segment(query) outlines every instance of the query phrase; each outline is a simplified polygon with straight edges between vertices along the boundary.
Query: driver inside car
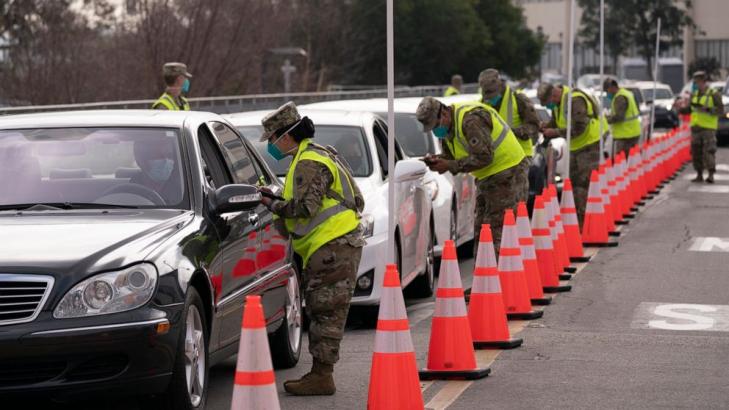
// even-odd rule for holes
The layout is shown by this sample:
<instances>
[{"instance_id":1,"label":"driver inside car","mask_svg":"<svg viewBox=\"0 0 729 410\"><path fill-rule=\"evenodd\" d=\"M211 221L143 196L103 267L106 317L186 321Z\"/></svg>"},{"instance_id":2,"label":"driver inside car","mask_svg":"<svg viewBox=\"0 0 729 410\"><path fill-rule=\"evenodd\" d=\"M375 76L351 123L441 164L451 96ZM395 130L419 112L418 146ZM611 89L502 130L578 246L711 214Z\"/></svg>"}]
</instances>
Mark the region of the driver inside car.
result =
<instances>
[{"instance_id":1,"label":"driver inside car","mask_svg":"<svg viewBox=\"0 0 729 410\"><path fill-rule=\"evenodd\" d=\"M159 194L167 205L177 204L182 200L179 174L177 161L176 144L175 140L171 138L150 138L134 141L134 158L141 172L130 178L130 183L143 186Z\"/></svg>"}]
</instances>

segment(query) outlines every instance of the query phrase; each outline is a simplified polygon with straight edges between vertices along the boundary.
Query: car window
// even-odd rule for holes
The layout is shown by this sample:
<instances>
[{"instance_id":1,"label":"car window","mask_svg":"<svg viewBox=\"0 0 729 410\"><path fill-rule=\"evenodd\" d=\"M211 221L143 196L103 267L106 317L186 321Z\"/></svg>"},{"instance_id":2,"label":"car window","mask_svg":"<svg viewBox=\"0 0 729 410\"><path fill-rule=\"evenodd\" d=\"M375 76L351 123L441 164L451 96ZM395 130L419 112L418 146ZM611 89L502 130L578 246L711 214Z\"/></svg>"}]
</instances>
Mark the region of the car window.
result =
<instances>
[{"instance_id":1,"label":"car window","mask_svg":"<svg viewBox=\"0 0 729 410\"><path fill-rule=\"evenodd\" d=\"M224 157L233 177L234 182L239 184L258 185L265 185L266 181L261 179L262 175L257 171L254 164L254 160L246 148L243 141L236 132L223 123L217 122L211 122L210 125L220 144Z\"/></svg>"},{"instance_id":2,"label":"car window","mask_svg":"<svg viewBox=\"0 0 729 410\"><path fill-rule=\"evenodd\" d=\"M656 91L656 95L657 99L672 99L673 97L671 90L663 88L657 88ZM653 100L652 96L653 96L653 88L650 88L642 90L644 94L649 101Z\"/></svg>"},{"instance_id":3,"label":"car window","mask_svg":"<svg viewBox=\"0 0 729 410\"><path fill-rule=\"evenodd\" d=\"M398 142L407 155L411 157L421 157L427 154L435 154L435 147L432 135L428 132L423 132L423 125L419 122L414 114L400 113L395 113L395 123L396 137ZM387 118L387 112L382 112L377 114L384 118Z\"/></svg>"},{"instance_id":4,"label":"car window","mask_svg":"<svg viewBox=\"0 0 729 410\"><path fill-rule=\"evenodd\" d=\"M643 103L643 100L642 95L639 89L637 88L626 88L630 91L631 91L636 101L636 104L639 105Z\"/></svg>"},{"instance_id":5,"label":"car window","mask_svg":"<svg viewBox=\"0 0 729 410\"><path fill-rule=\"evenodd\" d=\"M201 125L198 130L198 141L201 149L201 153L203 162L203 166L206 178L212 188L217 188L232 183L232 179L226 165L214 139L206 125Z\"/></svg>"},{"instance_id":6,"label":"car window","mask_svg":"<svg viewBox=\"0 0 729 410\"><path fill-rule=\"evenodd\" d=\"M315 125L315 134L314 141L320 145L334 147L342 158L350 165L354 177L366 177L372 174L372 161L370 155L370 149L361 127L332 125ZM267 151L267 142L260 142L259 138L263 131L261 126L240 126L238 129L257 151L267 164L274 174L284 178L291 163L291 157L287 157L277 162Z\"/></svg>"},{"instance_id":7,"label":"car window","mask_svg":"<svg viewBox=\"0 0 729 410\"><path fill-rule=\"evenodd\" d=\"M79 203L157 208L189 208L185 176L185 163L182 159L182 139L179 129L157 128L114 128L92 127L88 128L43 128L0 131L0 183L13 181L0 189L0 205L10 205L44 203Z\"/></svg>"}]
</instances>

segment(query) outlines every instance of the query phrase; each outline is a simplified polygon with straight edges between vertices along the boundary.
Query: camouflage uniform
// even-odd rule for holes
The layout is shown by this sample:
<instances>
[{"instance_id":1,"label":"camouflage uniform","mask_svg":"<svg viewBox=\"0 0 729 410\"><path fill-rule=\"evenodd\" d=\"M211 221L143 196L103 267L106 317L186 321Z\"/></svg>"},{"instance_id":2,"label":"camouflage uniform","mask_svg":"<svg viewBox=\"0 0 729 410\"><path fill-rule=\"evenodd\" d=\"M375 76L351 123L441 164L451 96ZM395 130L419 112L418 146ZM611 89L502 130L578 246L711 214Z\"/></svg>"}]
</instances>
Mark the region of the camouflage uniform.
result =
<instances>
[{"instance_id":1,"label":"camouflage uniform","mask_svg":"<svg viewBox=\"0 0 729 410\"><path fill-rule=\"evenodd\" d=\"M519 201L526 201L528 193L528 174L529 162L528 158L524 158L518 165L476 182L477 186L476 212L474 232L480 232L481 224L491 224L495 250L498 255L502 231L504 212L508 208L516 209ZM492 162L494 154L491 135L492 125L491 114L481 109L475 109L464 116L462 130L468 144L466 148L470 155L459 160L455 160L446 143L442 143L443 153L440 157L447 160L449 171L453 174L471 172L486 167ZM453 138L452 134L446 138Z\"/></svg>"},{"instance_id":2,"label":"camouflage uniform","mask_svg":"<svg viewBox=\"0 0 729 410\"><path fill-rule=\"evenodd\" d=\"M615 97L613 104L613 112L606 117L608 124L612 124L622 122L625 118L626 111L627 111L629 102L625 96L621 95ZM632 147L638 144L641 135L639 135L633 138L617 139L613 139L613 156L617 155L621 152L625 152L626 158L629 156L629 152Z\"/></svg>"},{"instance_id":3,"label":"camouflage uniform","mask_svg":"<svg viewBox=\"0 0 729 410\"><path fill-rule=\"evenodd\" d=\"M152 105L152 109L168 110L172 109L176 106L178 110L190 110L189 102L184 96L180 95L176 97L171 94L168 88ZM184 76L189 79L192 78L192 74L188 73L186 64L175 62L164 63L163 70L163 77L174 76ZM169 101L169 104L174 104L169 107L165 105L165 101Z\"/></svg>"},{"instance_id":4,"label":"camouflage uniform","mask_svg":"<svg viewBox=\"0 0 729 410\"><path fill-rule=\"evenodd\" d=\"M716 130L704 128L692 125L691 130L692 134L691 145L692 162L695 170L700 173L706 170L713 174L716 168L715 155L717 149ZM724 113L724 108L721 95L718 91L713 93L714 107L710 113L721 117ZM704 93L699 92L700 98Z\"/></svg>"}]
</instances>

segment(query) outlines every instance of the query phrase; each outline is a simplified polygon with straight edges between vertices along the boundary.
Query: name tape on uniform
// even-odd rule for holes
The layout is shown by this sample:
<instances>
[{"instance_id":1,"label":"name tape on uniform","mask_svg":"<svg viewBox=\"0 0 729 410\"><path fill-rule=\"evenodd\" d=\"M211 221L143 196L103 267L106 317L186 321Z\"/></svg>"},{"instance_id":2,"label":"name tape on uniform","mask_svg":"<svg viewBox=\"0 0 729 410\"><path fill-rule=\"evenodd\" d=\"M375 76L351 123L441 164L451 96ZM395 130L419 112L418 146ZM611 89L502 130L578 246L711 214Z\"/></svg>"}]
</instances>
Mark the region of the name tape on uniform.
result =
<instances>
[{"instance_id":1,"label":"name tape on uniform","mask_svg":"<svg viewBox=\"0 0 729 410\"><path fill-rule=\"evenodd\" d=\"M665 303L643 302L636 308L631 328L638 329L653 329L677 331L708 331L729 332L729 305L711 305L676 303Z\"/></svg>"},{"instance_id":2,"label":"name tape on uniform","mask_svg":"<svg viewBox=\"0 0 729 410\"><path fill-rule=\"evenodd\" d=\"M695 237L694 241L690 247L689 246L689 251L704 252L729 252L729 238L707 237Z\"/></svg>"}]
</instances>

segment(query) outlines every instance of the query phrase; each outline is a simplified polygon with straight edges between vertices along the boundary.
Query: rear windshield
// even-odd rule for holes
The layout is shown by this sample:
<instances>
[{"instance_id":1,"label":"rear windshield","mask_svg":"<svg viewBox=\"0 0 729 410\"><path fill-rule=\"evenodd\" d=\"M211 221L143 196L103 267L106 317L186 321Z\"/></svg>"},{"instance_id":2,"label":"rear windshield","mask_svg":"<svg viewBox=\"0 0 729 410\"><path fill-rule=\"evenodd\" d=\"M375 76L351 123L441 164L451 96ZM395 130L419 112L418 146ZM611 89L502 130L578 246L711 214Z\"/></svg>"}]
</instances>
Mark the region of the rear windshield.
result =
<instances>
[{"instance_id":1,"label":"rear windshield","mask_svg":"<svg viewBox=\"0 0 729 410\"><path fill-rule=\"evenodd\" d=\"M656 91L656 99L672 99L673 97L671 90L663 88L658 88L654 91ZM653 100L652 96L653 94L653 89L651 88L647 88L649 89L644 89L643 92L648 100Z\"/></svg>"},{"instance_id":2,"label":"rear windshield","mask_svg":"<svg viewBox=\"0 0 729 410\"><path fill-rule=\"evenodd\" d=\"M314 141L318 144L325 146L329 145L333 146L344 160L350 165L354 177L366 177L372 174L372 164L366 139L360 127L316 125ZM276 161L267 151L267 142L260 142L259 137L263 134L262 126L243 126L238 128L243 135L249 140L264 159L275 174L280 177L285 177L292 159L289 155L280 161Z\"/></svg>"},{"instance_id":3,"label":"rear windshield","mask_svg":"<svg viewBox=\"0 0 729 410\"><path fill-rule=\"evenodd\" d=\"M59 128L46 129L0 130L0 206L27 204L72 204L76 203L149 208L176 208L189 209L184 180L185 165L181 158L181 144L178 130L158 128Z\"/></svg>"},{"instance_id":4,"label":"rear windshield","mask_svg":"<svg viewBox=\"0 0 729 410\"><path fill-rule=\"evenodd\" d=\"M395 121L396 139L407 156L412 157L424 157L426 154L435 154L435 147L431 133L423 131L423 125L419 122L414 114L400 113L395 113ZM387 119L387 112L376 113L384 119Z\"/></svg>"}]
</instances>

